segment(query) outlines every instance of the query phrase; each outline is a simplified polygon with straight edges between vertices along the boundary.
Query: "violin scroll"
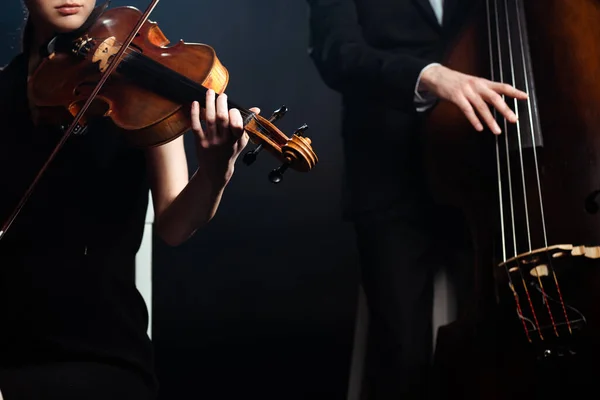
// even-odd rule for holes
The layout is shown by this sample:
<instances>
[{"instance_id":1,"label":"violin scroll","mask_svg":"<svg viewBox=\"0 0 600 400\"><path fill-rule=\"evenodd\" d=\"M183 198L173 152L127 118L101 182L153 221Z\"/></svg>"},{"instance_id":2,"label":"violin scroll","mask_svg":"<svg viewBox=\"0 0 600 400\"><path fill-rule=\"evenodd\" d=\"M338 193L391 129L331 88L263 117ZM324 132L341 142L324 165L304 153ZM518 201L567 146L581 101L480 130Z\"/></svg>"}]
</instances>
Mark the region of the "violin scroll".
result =
<instances>
[{"instance_id":1,"label":"violin scroll","mask_svg":"<svg viewBox=\"0 0 600 400\"><path fill-rule=\"evenodd\" d=\"M246 165L250 165L255 162L259 153L265 149L274 156L281 162L281 166L273 170L269 175L270 182L279 183L283 178L283 174L290 168L300 172L308 172L317 164L318 158L311 146L311 139L303 136L304 131L308 130L308 125L304 124L295 131L290 139L276 127L273 122L283 117L287 111L287 107L283 106L272 114L269 120L256 114L245 127L246 132L249 134L251 142L258 145L255 149L250 151L245 154L243 160Z\"/></svg>"}]
</instances>

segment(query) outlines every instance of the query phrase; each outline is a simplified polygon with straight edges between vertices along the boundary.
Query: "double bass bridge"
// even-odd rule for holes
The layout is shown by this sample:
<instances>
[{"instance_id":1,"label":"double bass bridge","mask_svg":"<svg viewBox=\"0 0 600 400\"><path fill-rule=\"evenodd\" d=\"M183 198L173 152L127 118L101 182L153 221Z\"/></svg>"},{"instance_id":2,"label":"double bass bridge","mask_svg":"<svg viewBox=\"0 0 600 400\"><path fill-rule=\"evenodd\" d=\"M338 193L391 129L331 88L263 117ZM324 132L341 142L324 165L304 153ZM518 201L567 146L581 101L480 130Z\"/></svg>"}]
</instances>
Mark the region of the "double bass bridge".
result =
<instances>
[{"instance_id":1,"label":"double bass bridge","mask_svg":"<svg viewBox=\"0 0 600 400\"><path fill-rule=\"evenodd\" d=\"M600 246L577 246L570 244L559 244L520 254L499 264L494 273L498 284L498 298L500 306L510 304L515 307L519 322L523 327L529 342L543 345L542 354L546 357L557 352L557 349L570 349L566 344L578 332L582 331L587 322L584 313L580 311L578 300L582 282L586 279L586 271L600 270ZM572 350L561 350L567 354Z\"/></svg>"}]
</instances>

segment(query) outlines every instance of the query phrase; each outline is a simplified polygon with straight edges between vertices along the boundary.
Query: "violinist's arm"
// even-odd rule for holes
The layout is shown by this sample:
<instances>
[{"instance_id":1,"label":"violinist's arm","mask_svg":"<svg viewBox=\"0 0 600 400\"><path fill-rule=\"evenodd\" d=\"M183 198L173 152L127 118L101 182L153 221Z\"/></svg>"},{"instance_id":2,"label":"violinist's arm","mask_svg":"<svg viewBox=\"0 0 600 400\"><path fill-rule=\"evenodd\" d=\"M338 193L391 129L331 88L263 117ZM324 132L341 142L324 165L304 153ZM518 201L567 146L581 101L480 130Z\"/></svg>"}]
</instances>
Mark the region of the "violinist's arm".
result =
<instances>
[{"instance_id":1,"label":"violinist's arm","mask_svg":"<svg viewBox=\"0 0 600 400\"><path fill-rule=\"evenodd\" d=\"M309 21L310 25L310 54L324 82L332 89L342 93L364 94L369 97L381 98L401 109L414 110L418 105L415 93L417 82L422 70L434 61L422 59L400 52L393 52L376 49L366 42L359 24L354 0L307 0L310 7Z\"/></svg>"},{"instance_id":2,"label":"violinist's arm","mask_svg":"<svg viewBox=\"0 0 600 400\"><path fill-rule=\"evenodd\" d=\"M200 124L200 107L197 102L191 107L192 131L196 134L198 167L190 179L184 146L183 137L161 146L148 149L147 156L150 173L155 216L155 228L158 235L169 245L176 246L184 242L215 216L225 188L233 175L235 161L248 142L248 136L244 133L241 115L237 110L227 111L226 95L220 95L215 105L215 92L209 91L206 98L206 130Z\"/></svg>"}]
</instances>

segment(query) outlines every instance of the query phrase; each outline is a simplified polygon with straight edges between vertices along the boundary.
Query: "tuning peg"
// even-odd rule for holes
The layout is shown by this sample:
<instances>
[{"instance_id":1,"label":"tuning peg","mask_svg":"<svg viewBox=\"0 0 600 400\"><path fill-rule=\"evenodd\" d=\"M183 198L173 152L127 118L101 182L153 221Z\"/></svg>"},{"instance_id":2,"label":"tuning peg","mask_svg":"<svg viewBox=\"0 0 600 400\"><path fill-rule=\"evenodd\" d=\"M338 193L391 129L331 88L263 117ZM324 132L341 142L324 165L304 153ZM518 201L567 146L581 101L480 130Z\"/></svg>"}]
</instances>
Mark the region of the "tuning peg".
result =
<instances>
[{"instance_id":1,"label":"tuning peg","mask_svg":"<svg viewBox=\"0 0 600 400\"><path fill-rule=\"evenodd\" d=\"M272 123L277 121L287 114L288 108L284 105L278 109L275 111L274 111L269 120Z\"/></svg>"},{"instance_id":2,"label":"tuning peg","mask_svg":"<svg viewBox=\"0 0 600 400\"><path fill-rule=\"evenodd\" d=\"M254 150L249 151L245 154L243 158L243 162L248 166L252 165L256 160L259 153L263 150L263 146L261 142Z\"/></svg>"},{"instance_id":3,"label":"tuning peg","mask_svg":"<svg viewBox=\"0 0 600 400\"><path fill-rule=\"evenodd\" d=\"M279 167L273 170L269 173L269 179L272 183L276 184L280 183L283 179L283 175L289 167L289 163L284 163L286 164L283 164Z\"/></svg>"},{"instance_id":4,"label":"tuning peg","mask_svg":"<svg viewBox=\"0 0 600 400\"><path fill-rule=\"evenodd\" d=\"M294 135L303 136L303 133L310 128L309 127L306 123L305 123L294 132Z\"/></svg>"}]
</instances>

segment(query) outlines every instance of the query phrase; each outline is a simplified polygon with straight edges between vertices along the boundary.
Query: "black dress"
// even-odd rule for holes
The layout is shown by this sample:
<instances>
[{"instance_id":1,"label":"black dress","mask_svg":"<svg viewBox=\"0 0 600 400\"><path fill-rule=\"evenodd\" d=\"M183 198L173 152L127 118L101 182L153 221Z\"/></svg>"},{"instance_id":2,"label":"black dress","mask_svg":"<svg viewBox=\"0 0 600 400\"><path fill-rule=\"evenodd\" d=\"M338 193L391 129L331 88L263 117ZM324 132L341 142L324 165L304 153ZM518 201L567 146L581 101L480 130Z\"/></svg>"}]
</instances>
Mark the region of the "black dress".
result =
<instances>
[{"instance_id":1,"label":"black dress","mask_svg":"<svg viewBox=\"0 0 600 400\"><path fill-rule=\"evenodd\" d=\"M148 324L147 308L135 285L135 256L142 238L148 195L148 183L143 151L129 147L108 123L97 123L85 135L72 137L52 164L20 215L0 243L0 390L6 400L32 399L154 399L157 391L151 343L146 333ZM0 74L0 221L4 222L59 138L58 133L33 128L26 98L27 58L20 54Z\"/></svg>"}]
</instances>

